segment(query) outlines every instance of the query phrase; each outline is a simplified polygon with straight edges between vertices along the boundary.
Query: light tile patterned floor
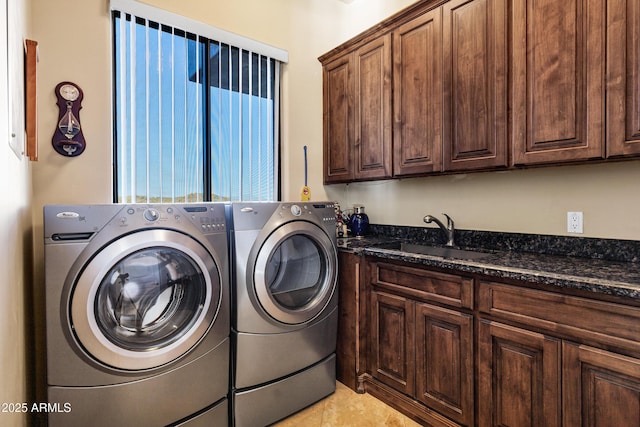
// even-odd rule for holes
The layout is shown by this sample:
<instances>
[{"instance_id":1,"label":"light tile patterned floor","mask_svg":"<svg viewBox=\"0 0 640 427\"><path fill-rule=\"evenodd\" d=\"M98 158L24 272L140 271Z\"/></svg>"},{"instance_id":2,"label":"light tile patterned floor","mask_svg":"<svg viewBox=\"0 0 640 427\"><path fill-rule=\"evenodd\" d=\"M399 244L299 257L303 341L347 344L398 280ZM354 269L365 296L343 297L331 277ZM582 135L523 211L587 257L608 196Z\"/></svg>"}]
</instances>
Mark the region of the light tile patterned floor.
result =
<instances>
[{"instance_id":1,"label":"light tile patterned floor","mask_svg":"<svg viewBox=\"0 0 640 427\"><path fill-rule=\"evenodd\" d=\"M380 427L384 426L403 427L419 427L420 425L369 394L358 394L339 382L337 382L336 392L328 397L274 425L274 427Z\"/></svg>"}]
</instances>

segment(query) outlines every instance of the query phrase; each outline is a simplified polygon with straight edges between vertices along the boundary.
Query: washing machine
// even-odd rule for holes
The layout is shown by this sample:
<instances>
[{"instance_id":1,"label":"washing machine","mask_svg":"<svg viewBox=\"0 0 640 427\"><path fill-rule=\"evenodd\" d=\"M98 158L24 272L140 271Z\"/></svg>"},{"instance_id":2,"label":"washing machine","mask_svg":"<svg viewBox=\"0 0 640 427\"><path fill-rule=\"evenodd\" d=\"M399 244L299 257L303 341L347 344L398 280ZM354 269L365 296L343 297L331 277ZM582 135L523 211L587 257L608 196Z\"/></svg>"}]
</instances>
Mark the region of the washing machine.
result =
<instances>
[{"instance_id":1,"label":"washing machine","mask_svg":"<svg viewBox=\"0 0 640 427\"><path fill-rule=\"evenodd\" d=\"M232 395L235 427L262 427L281 419L319 400L335 391L335 354L338 316L337 305L337 258L334 205L330 203L236 203L232 204L233 292L232 336L234 341Z\"/></svg>"},{"instance_id":2,"label":"washing machine","mask_svg":"<svg viewBox=\"0 0 640 427\"><path fill-rule=\"evenodd\" d=\"M109 205L49 205L44 208L46 338L48 421L49 427L100 426L227 426L229 422L230 317L229 254L225 204Z\"/></svg>"}]
</instances>

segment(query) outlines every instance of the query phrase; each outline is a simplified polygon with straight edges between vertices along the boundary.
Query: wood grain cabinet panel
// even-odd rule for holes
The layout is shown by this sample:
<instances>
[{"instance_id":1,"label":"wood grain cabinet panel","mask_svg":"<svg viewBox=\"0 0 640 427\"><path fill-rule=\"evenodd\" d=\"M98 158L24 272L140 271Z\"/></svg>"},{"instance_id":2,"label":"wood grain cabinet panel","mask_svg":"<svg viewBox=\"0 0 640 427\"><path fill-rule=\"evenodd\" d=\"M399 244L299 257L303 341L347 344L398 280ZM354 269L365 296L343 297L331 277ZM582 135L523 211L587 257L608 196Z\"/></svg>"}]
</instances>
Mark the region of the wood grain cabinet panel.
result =
<instances>
[{"instance_id":1,"label":"wood grain cabinet panel","mask_svg":"<svg viewBox=\"0 0 640 427\"><path fill-rule=\"evenodd\" d=\"M636 0L607 0L607 25L608 29L607 46L607 153L608 157L616 157L640 154L640 3Z\"/></svg>"},{"instance_id":2,"label":"wood grain cabinet panel","mask_svg":"<svg viewBox=\"0 0 640 427\"><path fill-rule=\"evenodd\" d=\"M324 90L323 111L324 130L323 135L324 183L334 183L351 181L354 177L352 155L352 148L354 139L353 116L353 95L354 91L353 74L353 59L351 55L338 58L323 68L323 86Z\"/></svg>"},{"instance_id":3,"label":"wood grain cabinet panel","mask_svg":"<svg viewBox=\"0 0 640 427\"><path fill-rule=\"evenodd\" d=\"M415 307L413 302L405 298L380 292L372 291L371 296L371 331L370 356L371 370L373 377L401 392L411 396L414 392L415 339L414 334L415 330L414 313Z\"/></svg>"},{"instance_id":4,"label":"wood grain cabinet panel","mask_svg":"<svg viewBox=\"0 0 640 427\"><path fill-rule=\"evenodd\" d=\"M564 405L563 426L570 427L631 426L640 426L640 360L620 355L591 347L565 342L563 346L563 393Z\"/></svg>"},{"instance_id":5,"label":"wood grain cabinet panel","mask_svg":"<svg viewBox=\"0 0 640 427\"><path fill-rule=\"evenodd\" d=\"M398 409L406 409L427 425L448 426L453 425L474 426L474 325L473 316L470 312L473 306L473 279L464 276L435 271L402 263L380 262L369 262L367 279L370 289L369 315L371 328L368 357L372 379L366 388L379 396L393 396ZM391 387L394 391L386 390L380 384Z\"/></svg>"},{"instance_id":6,"label":"wood grain cabinet panel","mask_svg":"<svg viewBox=\"0 0 640 427\"><path fill-rule=\"evenodd\" d=\"M403 176L438 172L442 170L442 42L442 9L438 8L427 12L415 19L400 26L393 33L393 42L394 74L393 79L394 109L393 176Z\"/></svg>"},{"instance_id":7,"label":"wood grain cabinet panel","mask_svg":"<svg viewBox=\"0 0 640 427\"><path fill-rule=\"evenodd\" d=\"M560 426L561 417L560 360L560 341L541 334L503 324L481 319L479 323L478 340L478 426L525 427L529 426L548 427Z\"/></svg>"},{"instance_id":8,"label":"wood grain cabinet panel","mask_svg":"<svg viewBox=\"0 0 640 427\"><path fill-rule=\"evenodd\" d=\"M504 167L508 166L507 111L507 42L506 0L454 0L443 4L443 53L444 59L443 72L444 99L443 104L444 126L444 139L443 148L444 170L465 170Z\"/></svg>"},{"instance_id":9,"label":"wood grain cabinet panel","mask_svg":"<svg viewBox=\"0 0 640 427\"><path fill-rule=\"evenodd\" d=\"M473 281L471 277L434 271L415 266L384 262L376 262L371 265L371 280L377 287L418 300L441 303L449 306L473 309Z\"/></svg>"},{"instance_id":10,"label":"wood grain cabinet panel","mask_svg":"<svg viewBox=\"0 0 640 427\"><path fill-rule=\"evenodd\" d=\"M605 98L604 69L606 30L605 19L606 13L604 0L512 0L511 5L511 41L512 48L511 79L512 137L514 165L551 163L604 158L604 102Z\"/></svg>"},{"instance_id":11,"label":"wood grain cabinet panel","mask_svg":"<svg viewBox=\"0 0 640 427\"><path fill-rule=\"evenodd\" d=\"M366 353L365 338L369 336L366 327L366 299L362 297L364 292L362 288L363 284L361 279L362 257L351 253L339 252L338 256L339 260L338 285L339 314L336 355L336 372L338 380L355 391L360 391L359 377L366 369L364 358Z\"/></svg>"},{"instance_id":12,"label":"wood grain cabinet panel","mask_svg":"<svg viewBox=\"0 0 640 427\"><path fill-rule=\"evenodd\" d=\"M416 396L418 400L463 425L472 426L474 418L473 389L473 319L471 315L428 304L417 304L416 309Z\"/></svg>"},{"instance_id":13,"label":"wood grain cabinet panel","mask_svg":"<svg viewBox=\"0 0 640 427\"><path fill-rule=\"evenodd\" d=\"M355 148L355 179L379 179L391 177L392 171L392 125L391 102L391 35L387 34L372 41L359 49L355 53Z\"/></svg>"},{"instance_id":14,"label":"wood grain cabinet panel","mask_svg":"<svg viewBox=\"0 0 640 427\"><path fill-rule=\"evenodd\" d=\"M322 56L324 92L324 183L345 182L481 170L495 170L533 165L555 165L640 155L640 3L636 0L422 0L399 12Z\"/></svg>"}]
</instances>

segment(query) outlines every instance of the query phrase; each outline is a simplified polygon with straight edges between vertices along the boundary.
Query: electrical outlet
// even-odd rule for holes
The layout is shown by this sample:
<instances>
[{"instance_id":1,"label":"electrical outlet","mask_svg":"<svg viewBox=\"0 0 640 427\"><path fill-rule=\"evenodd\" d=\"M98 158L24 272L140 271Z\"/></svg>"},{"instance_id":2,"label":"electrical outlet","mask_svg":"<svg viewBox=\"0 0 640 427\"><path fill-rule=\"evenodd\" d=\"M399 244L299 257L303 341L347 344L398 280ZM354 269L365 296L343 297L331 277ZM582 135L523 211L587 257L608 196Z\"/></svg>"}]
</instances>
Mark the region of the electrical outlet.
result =
<instances>
[{"instance_id":1,"label":"electrical outlet","mask_svg":"<svg viewBox=\"0 0 640 427\"><path fill-rule=\"evenodd\" d=\"M583 233L583 212L567 212L567 232L572 233L576 233L580 234Z\"/></svg>"}]
</instances>

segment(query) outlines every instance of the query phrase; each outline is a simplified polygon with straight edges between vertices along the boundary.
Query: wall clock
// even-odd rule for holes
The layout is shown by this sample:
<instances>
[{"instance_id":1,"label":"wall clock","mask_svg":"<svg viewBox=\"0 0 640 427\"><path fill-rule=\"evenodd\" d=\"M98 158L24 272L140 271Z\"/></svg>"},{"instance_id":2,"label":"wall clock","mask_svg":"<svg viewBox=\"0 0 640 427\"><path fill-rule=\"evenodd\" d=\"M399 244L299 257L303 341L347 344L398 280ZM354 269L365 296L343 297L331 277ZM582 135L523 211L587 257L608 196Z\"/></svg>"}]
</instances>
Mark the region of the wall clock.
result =
<instances>
[{"instance_id":1,"label":"wall clock","mask_svg":"<svg viewBox=\"0 0 640 427\"><path fill-rule=\"evenodd\" d=\"M61 82L55 87L55 92L59 109L59 115L57 125L52 140L52 144L55 150L60 154L66 157L70 157L77 156L83 152L86 146L80 123L79 111L82 107L81 102L83 98L83 93L80 87L74 83L70 82Z\"/></svg>"}]
</instances>

